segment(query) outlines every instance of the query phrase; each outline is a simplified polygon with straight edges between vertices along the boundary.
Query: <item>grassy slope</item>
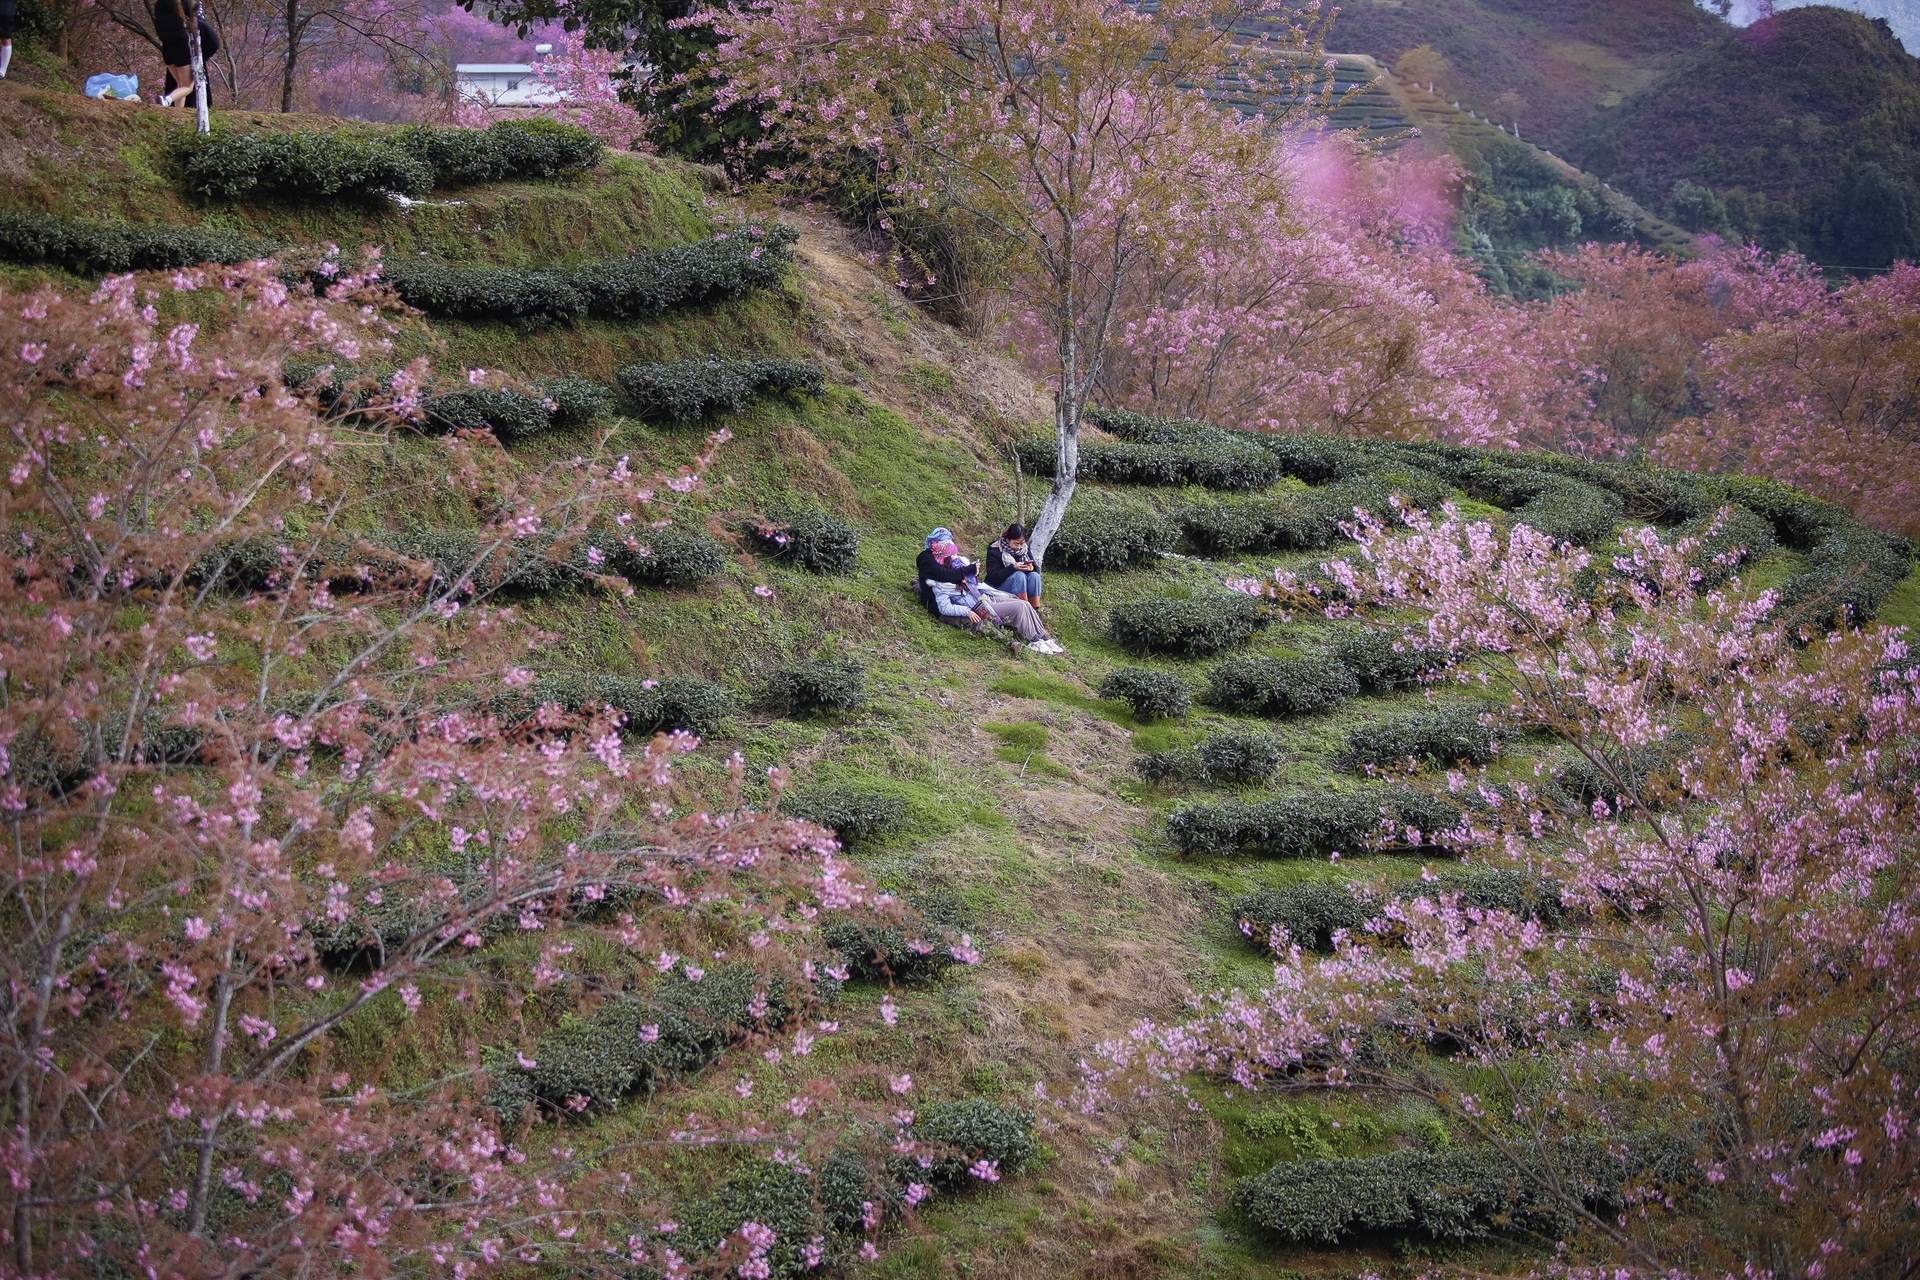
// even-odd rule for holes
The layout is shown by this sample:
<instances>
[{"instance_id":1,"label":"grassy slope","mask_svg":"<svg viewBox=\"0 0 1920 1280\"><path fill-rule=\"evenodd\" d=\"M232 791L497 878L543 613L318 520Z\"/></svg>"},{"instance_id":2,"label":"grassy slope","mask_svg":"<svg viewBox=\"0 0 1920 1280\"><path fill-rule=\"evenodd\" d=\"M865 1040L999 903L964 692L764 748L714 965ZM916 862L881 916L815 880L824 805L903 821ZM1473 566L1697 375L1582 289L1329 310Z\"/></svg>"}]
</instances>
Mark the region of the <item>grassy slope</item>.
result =
<instances>
[{"instance_id":1,"label":"grassy slope","mask_svg":"<svg viewBox=\"0 0 1920 1280\"><path fill-rule=\"evenodd\" d=\"M1178 745L1229 719L1201 708L1181 724L1145 726L1091 694L1105 671L1129 661L1100 634L1112 603L1271 567L1185 560L1101 578L1051 574L1050 612L1071 651L1061 660L1009 653L931 621L906 593L907 566L926 528L944 522L977 544L1011 513L1012 493L996 444L1046 417L1034 386L977 345L899 304L840 227L790 210L803 227L799 270L786 290L652 324L518 332L505 326L436 325L445 364L604 375L616 360L724 349L811 357L827 369L832 388L814 402L765 401L738 417L706 505L714 527L787 496L812 496L859 523L864 537L857 573L828 582L736 556L724 577L692 592L645 592L624 603L575 594L529 606L555 637L544 658L555 668L708 674L750 693L763 670L789 656L843 650L869 663L872 704L843 720L794 722L751 712L696 756L694 784L712 786L729 751L809 777L883 788L908 801L912 830L856 853L873 876L898 887L952 887L980 913L987 963L905 996L898 1030L879 1024L874 990L850 992L839 1015L852 1032L778 1068L739 1056L649 1104L640 1099L596 1125L595 1138L642 1136L689 1109L736 1112L735 1073L759 1075L763 1099L796 1067L822 1073L853 1057L907 1071L930 1093L1026 1097L1037 1080L1066 1083L1084 1046L1146 1017L1173 1014L1188 984L1258 983L1264 968L1217 909L1226 894L1309 877L1408 875L1409 859L1355 858L1342 863L1179 863L1158 843L1158 819L1180 797L1131 780L1132 751ZM1355 1152L1416 1139L1430 1118L1340 1102L1278 1108L1208 1091L1199 1115L1166 1103L1104 1128L1071 1121L1047 1135L1049 1154L1035 1173L922 1214L923 1237L897 1243L865 1275L1273 1277L1277 1264L1328 1277L1394 1261L1353 1251L1278 1257L1215 1216L1230 1178L1328 1147ZM574 185L462 191L463 206L410 215L256 209L221 216L277 234L464 248L472 258L506 263L656 244L698 233L708 214L690 171L622 156ZM0 87L0 167L11 202L70 211L199 219L166 185L158 113ZM496 1044L562 1013L563 1000L541 995L514 1007L532 952L504 939L486 957L508 991L458 1009L443 1001L409 1022L391 1001L346 1028L338 1052L407 1080L436 1076L469 1038ZM1412 701L1360 698L1335 715L1271 725L1288 750L1276 787L1354 786L1327 763L1351 725ZM366 481L365 520L468 521L472 514L421 501L434 484L435 446L424 442ZM671 465L693 450L692 436L624 423L610 447ZM1305 618L1261 633L1247 651L1283 653L1315 648L1335 624ZM579 956L583 976L616 985L634 980L635 960L596 944ZM655 1172L678 1187L697 1188L725 1172L705 1157L680 1157ZM565 458L582 440L553 437L524 448L526 462ZM1890 614L1920 622L1920 579L1910 578ZM1171 506L1179 492L1100 494L1086 497ZM10 287L38 273L0 267ZM1197 680L1204 664L1165 662Z\"/></svg>"}]
</instances>

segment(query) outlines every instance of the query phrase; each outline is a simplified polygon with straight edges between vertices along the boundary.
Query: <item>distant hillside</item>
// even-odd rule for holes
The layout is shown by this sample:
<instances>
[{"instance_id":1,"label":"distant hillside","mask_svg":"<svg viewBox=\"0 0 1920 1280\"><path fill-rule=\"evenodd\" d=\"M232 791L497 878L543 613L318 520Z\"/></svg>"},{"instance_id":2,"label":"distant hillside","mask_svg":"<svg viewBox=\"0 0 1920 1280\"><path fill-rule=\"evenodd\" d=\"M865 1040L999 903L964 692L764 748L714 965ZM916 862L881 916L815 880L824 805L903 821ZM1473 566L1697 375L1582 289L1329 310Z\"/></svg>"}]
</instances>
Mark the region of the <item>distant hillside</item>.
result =
<instances>
[{"instance_id":1,"label":"distant hillside","mask_svg":"<svg viewBox=\"0 0 1920 1280\"><path fill-rule=\"evenodd\" d=\"M1444 95L1508 120L1517 116L1524 135L1560 150L1592 129L1602 111L1650 84L1688 52L1709 43L1729 29L1726 23L1687 0L1346 0L1329 37L1330 47L1363 51L1391 64L1416 47L1428 46L1447 60L1436 75L1420 69L1419 80L1433 80ZM1520 99L1510 115L1494 105L1509 92Z\"/></svg>"},{"instance_id":2,"label":"distant hillside","mask_svg":"<svg viewBox=\"0 0 1920 1280\"><path fill-rule=\"evenodd\" d=\"M1920 253L1920 61L1907 53L1885 24L1827 6L1788 10L1744 29L1732 29L1694 50L1656 84L1631 99L1567 153L1583 167L1697 230L1730 232L1774 249L1796 248L1835 266L1872 268Z\"/></svg>"},{"instance_id":3,"label":"distant hillside","mask_svg":"<svg viewBox=\"0 0 1920 1280\"><path fill-rule=\"evenodd\" d=\"M1895 35L1910 52L1920 55L1920 0L1830 0L1834 6L1860 13L1868 17L1886 18ZM1733 0L1726 15L1732 21L1743 26L1759 17L1754 0ZM1814 0L1773 0L1771 10L1778 11L1801 7ZM1703 0L1705 7L1719 8L1708 0Z\"/></svg>"}]
</instances>

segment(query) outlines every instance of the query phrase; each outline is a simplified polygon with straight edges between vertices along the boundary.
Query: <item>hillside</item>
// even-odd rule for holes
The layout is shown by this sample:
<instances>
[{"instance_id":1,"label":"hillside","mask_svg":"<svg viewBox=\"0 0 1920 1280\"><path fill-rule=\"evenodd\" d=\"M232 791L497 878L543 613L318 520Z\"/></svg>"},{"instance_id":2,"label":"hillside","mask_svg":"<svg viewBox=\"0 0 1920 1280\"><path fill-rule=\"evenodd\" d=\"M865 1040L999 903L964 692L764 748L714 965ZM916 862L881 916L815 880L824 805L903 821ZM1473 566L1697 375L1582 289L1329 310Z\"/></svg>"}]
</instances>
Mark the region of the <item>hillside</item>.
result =
<instances>
[{"instance_id":1,"label":"hillside","mask_svg":"<svg viewBox=\"0 0 1920 1280\"><path fill-rule=\"evenodd\" d=\"M1882 25L1839 9L1794 8L1744 29L1730 30L1695 49L1660 82L1634 97L1568 152L1575 161L1652 205L1665 207L1682 180L1708 189L1718 204L1697 196L1693 224L1700 230L1729 229L1777 251L1791 247L1838 266L1874 268L1914 255L1920 244L1920 65Z\"/></svg>"},{"instance_id":2,"label":"hillside","mask_svg":"<svg viewBox=\"0 0 1920 1280\"><path fill-rule=\"evenodd\" d=\"M1438 712L1470 718L1485 705L1472 683L1423 692L1385 624L1349 616L1271 613L1223 583L1313 567L1345 547L1337 520L1399 492L1499 521L1530 520L1605 553L1629 519L1697 530L1721 502L1749 504L1750 587L1778 587L1818 625L1846 598L1890 621L1920 624L1920 576L1907 572L1911 549L1781 486L1550 457L1303 437L1254 437L1115 414L1087 443L1085 484L1047 570L1046 611L1068 652L1048 658L937 624L910 594L911 563L930 527L949 525L972 554L1016 514L1015 449L1032 509L1050 409L1038 385L988 346L902 302L859 238L815 209L744 204L704 169L620 152L576 176L441 189L409 208L303 200L214 204L183 195L166 114L0 84L0 210L234 232L291 243L379 244L390 263L546 269L709 241L750 214L798 228L794 266L774 284L636 319L589 315L562 322L411 315L399 347L453 373L478 367L612 384L623 365L724 355L808 361L820 386L766 394L701 426L661 422L627 406L502 443L514 469L566 468L596 431L642 472L684 464L714 425L732 431L685 532L718 547L697 579L617 593L526 585L514 601L551 639L527 660L542 679L699 680L720 688L732 705L684 766L700 796L722 796L736 751L755 801L772 765L790 770L798 797L851 792L891 819L845 835L860 873L915 902L951 904L985 959L901 985L896 1026L879 980L856 972L833 1006L844 1031L804 1061L729 1049L678 1078L580 1101L540 1095L548 1121L601 1164L700 1206L723 1202L772 1167L756 1148L658 1152L681 1114L778 1115L785 1092L856 1062L911 1076L918 1099L977 1100L1022 1115L1041 1084L1069 1087L1090 1044L1179 1012L1190 987L1259 986L1273 970L1237 902L1279 888L1419 894L1436 851L1414 832L1390 848L1367 847L1381 810L1365 751ZM1195 1080L1193 1110L1167 1097L1107 1117L1045 1112L1036 1155L1003 1178L937 1197L869 1263L844 1252L845 1274L882 1278L1212 1280L1412 1273L1435 1256L1479 1272L1511 1273L1551 1261L1538 1242L1490 1228L1464 1243L1389 1227L1328 1245L1285 1243L1232 1211L1232 1191L1250 1175L1464 1144L1429 1103L1318 1091L1280 1100ZM386 993L337 1028L331 1066L398 1089L457 1077L473 1044L504 1054L509 1018L524 1017L557 1061L581 996L564 984L528 1000L538 945L511 932L474 941L470 964L498 987L471 1006L450 992ZM346 526L370 536L470 534L489 516L443 484L441 444L422 434L341 463L351 478ZM851 566L816 574L744 539L742 520L793 506L835 517L859 536ZM1184 841L1169 815L1228 811L1242 799L1332 812L1298 849L1229 834ZM1194 689L1226 688L1239 658L1270 684L1154 720L1100 689L1121 668L1144 667ZM788 664L827 656L864 666L865 702L812 716L767 697L768 678ZM652 962L582 932L577 967L619 1007L659 987ZM1515 736L1493 764L1502 779L1569 765L1540 739ZM0 287L85 289L93 280L38 262L0 262ZM238 114L226 122L239 131L337 130L343 121ZM1841 553L1863 545L1879 576L1863 586ZM1545 36L1547 4L1515 4ZM1141 637L1166 621L1176 643Z\"/></svg>"},{"instance_id":3,"label":"hillside","mask_svg":"<svg viewBox=\"0 0 1920 1280\"><path fill-rule=\"evenodd\" d=\"M1724 23L1687 0L1421 0L1353 0L1341 5L1329 39L1331 47L1367 52L1391 66L1416 47L1427 46L1448 60L1444 68L1422 67L1415 79L1434 82L1441 95L1491 113L1503 93L1519 95L1517 113L1523 133L1557 150L1566 148L1592 128L1605 111L1650 84L1678 60L1727 29Z\"/></svg>"}]
</instances>

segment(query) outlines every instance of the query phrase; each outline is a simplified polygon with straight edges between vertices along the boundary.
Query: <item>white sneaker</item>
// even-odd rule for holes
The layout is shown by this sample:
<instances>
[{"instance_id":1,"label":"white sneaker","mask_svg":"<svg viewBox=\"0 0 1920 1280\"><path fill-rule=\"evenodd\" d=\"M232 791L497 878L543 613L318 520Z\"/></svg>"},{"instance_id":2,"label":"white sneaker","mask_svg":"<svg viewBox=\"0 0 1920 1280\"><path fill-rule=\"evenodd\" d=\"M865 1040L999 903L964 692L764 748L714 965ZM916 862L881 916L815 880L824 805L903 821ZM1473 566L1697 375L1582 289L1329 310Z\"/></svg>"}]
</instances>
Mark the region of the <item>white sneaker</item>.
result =
<instances>
[{"instance_id":1,"label":"white sneaker","mask_svg":"<svg viewBox=\"0 0 1920 1280\"><path fill-rule=\"evenodd\" d=\"M1047 640L1042 639L1031 642L1026 646L1030 651L1046 654L1054 652Z\"/></svg>"}]
</instances>

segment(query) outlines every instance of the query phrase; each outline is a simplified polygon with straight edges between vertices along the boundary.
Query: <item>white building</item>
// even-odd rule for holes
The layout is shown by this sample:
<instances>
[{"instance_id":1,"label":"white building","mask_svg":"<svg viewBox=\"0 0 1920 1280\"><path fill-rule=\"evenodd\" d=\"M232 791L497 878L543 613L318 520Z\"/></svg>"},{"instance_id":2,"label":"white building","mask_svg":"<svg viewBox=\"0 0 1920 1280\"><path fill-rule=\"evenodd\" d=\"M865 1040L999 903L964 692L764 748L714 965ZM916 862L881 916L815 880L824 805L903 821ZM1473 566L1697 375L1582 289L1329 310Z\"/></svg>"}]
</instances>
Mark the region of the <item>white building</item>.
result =
<instances>
[{"instance_id":1,"label":"white building","mask_svg":"<svg viewBox=\"0 0 1920 1280\"><path fill-rule=\"evenodd\" d=\"M553 105L565 100L569 94L541 81L530 64L482 64L457 64L455 92L463 100L488 107L528 107ZM550 53L551 45L536 46L536 54Z\"/></svg>"}]
</instances>

